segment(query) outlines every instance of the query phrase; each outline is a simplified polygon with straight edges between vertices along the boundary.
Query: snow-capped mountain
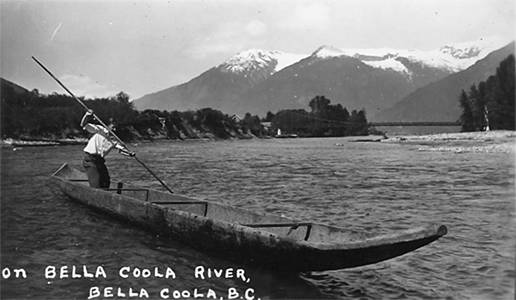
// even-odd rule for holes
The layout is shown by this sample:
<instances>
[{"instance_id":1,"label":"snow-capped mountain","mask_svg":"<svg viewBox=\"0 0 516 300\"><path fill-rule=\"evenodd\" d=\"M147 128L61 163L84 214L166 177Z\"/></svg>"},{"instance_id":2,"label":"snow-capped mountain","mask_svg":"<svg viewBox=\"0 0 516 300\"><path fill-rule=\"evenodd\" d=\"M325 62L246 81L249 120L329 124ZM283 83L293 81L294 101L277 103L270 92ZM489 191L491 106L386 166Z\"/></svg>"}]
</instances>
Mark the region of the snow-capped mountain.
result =
<instances>
[{"instance_id":1,"label":"snow-capped mountain","mask_svg":"<svg viewBox=\"0 0 516 300\"><path fill-rule=\"evenodd\" d=\"M387 108L417 89L469 67L489 53L504 46L503 41L495 39L474 42L448 45L432 50L412 50L385 48L373 49L338 48L324 45L307 55L256 49L240 52L188 82L142 97L134 102L138 109L149 109L184 110L211 107L229 114L242 114L246 112L263 115L268 111L274 112L280 109L297 108L306 108L310 99L317 95L324 95L335 103L340 103L349 109L358 109L365 108L369 116Z\"/></svg>"},{"instance_id":2,"label":"snow-capped mountain","mask_svg":"<svg viewBox=\"0 0 516 300\"><path fill-rule=\"evenodd\" d=\"M493 51L505 46L509 41L498 38L490 38L477 41L445 45L437 49L425 50L398 49L388 48L339 48L328 45L321 46L310 55L289 53L275 50L250 49L237 54L218 66L228 71L238 73L249 73L257 70L270 69L272 74L281 70L309 56L325 59L343 56L350 56L358 59L364 63L376 68L389 69L403 73L407 73L409 69L398 59L405 58L410 62L422 64L431 67L446 69L453 73L467 68Z\"/></svg>"},{"instance_id":3,"label":"snow-capped mountain","mask_svg":"<svg viewBox=\"0 0 516 300\"><path fill-rule=\"evenodd\" d=\"M234 108L240 101L240 96L257 84L267 79L272 75L297 62L307 55L256 49L251 49L236 54L217 66L212 68L186 83L144 96L134 102L137 108L144 109L148 108L168 110L191 110L206 107L210 107L221 110L227 113L235 113Z\"/></svg>"},{"instance_id":4,"label":"snow-capped mountain","mask_svg":"<svg viewBox=\"0 0 516 300\"><path fill-rule=\"evenodd\" d=\"M339 57L347 54L345 52L335 47L328 45L323 45L311 54L312 57L315 57L324 59L328 58Z\"/></svg>"},{"instance_id":5,"label":"snow-capped mountain","mask_svg":"<svg viewBox=\"0 0 516 300\"><path fill-rule=\"evenodd\" d=\"M239 53L232 57L222 64L218 66L225 70L237 73L246 73L264 69L270 69L272 74L284 68L297 62L307 55L289 53L278 51L269 51L258 49L251 49Z\"/></svg>"},{"instance_id":6,"label":"snow-capped mountain","mask_svg":"<svg viewBox=\"0 0 516 300\"><path fill-rule=\"evenodd\" d=\"M321 46L316 50L310 56L325 59L346 56L357 58L363 63L375 68L393 70L411 77L412 73L406 65L409 63L418 64L422 66L442 69L451 72L458 72L469 67L492 52L506 45L509 41L497 38L490 38L477 41L452 44L443 46L437 49L425 50L419 50L384 48L338 48L328 45ZM254 72L260 72L264 70L270 71L269 75L273 74L309 56L309 55L289 53L273 50L250 49L237 54L218 66L228 72L241 73L248 76Z\"/></svg>"},{"instance_id":7,"label":"snow-capped mountain","mask_svg":"<svg viewBox=\"0 0 516 300\"><path fill-rule=\"evenodd\" d=\"M339 103L349 109L366 109L369 116L388 107L417 88L447 76L450 71L429 67L422 67L405 61L406 67L412 76L390 69L373 67L354 57L343 55L334 55L339 53L337 49L325 46L320 48L309 56L296 63L273 74L268 78L258 83L247 91L243 93L239 100L232 108L237 113L241 114L248 111L254 114L264 115L268 111L275 112L282 109L291 108L298 108L307 109L311 99L318 95L324 95L334 103Z\"/></svg>"},{"instance_id":8,"label":"snow-capped mountain","mask_svg":"<svg viewBox=\"0 0 516 300\"><path fill-rule=\"evenodd\" d=\"M437 49L425 50L419 50L384 48L359 48L339 49L329 46L325 46L318 49L313 55L323 58L338 57L344 55L354 57L360 60L364 63L376 68L389 69L410 75L410 72L402 61L405 57L410 63L418 63L425 66L443 69L453 72L457 72L465 69L469 67L479 60L485 57L490 53L508 44L510 41L499 38L490 38L476 41L452 44L443 46Z\"/></svg>"},{"instance_id":9,"label":"snow-capped mountain","mask_svg":"<svg viewBox=\"0 0 516 300\"><path fill-rule=\"evenodd\" d=\"M425 121L449 121L456 122L459 118L461 113L458 98L462 89L468 91L471 86L485 80L490 76L494 74L501 61L505 59L510 55L514 55L515 49L515 44L513 42L505 46L490 53L475 63L464 70L452 74L440 80L419 88L399 101L393 106L375 115L374 121L418 122ZM464 48L457 51L450 49L455 55L466 59L474 53L475 48Z\"/></svg>"}]
</instances>

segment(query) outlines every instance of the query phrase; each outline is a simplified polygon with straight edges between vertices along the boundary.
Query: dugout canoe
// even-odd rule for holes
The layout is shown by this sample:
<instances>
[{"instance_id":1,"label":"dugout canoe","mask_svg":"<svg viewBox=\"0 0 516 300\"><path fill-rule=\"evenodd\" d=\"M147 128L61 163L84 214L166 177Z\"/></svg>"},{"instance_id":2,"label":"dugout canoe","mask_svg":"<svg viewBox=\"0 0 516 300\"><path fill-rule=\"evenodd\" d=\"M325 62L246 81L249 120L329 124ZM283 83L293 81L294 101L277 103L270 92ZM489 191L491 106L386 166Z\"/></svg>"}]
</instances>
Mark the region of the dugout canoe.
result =
<instances>
[{"instance_id":1,"label":"dugout canoe","mask_svg":"<svg viewBox=\"0 0 516 300\"><path fill-rule=\"evenodd\" d=\"M288 218L267 214L263 214L211 201L201 200L166 192L129 186L122 186L119 182L114 188L104 189L90 188L84 173L64 163L51 177L52 182L67 196L88 206L117 217L126 220L204 251L228 258L268 267L274 269L300 272L330 270L356 267L375 263L399 256L433 242L448 232L444 225L432 225L380 235L354 233L342 228L310 222L293 220Z\"/></svg>"}]
</instances>

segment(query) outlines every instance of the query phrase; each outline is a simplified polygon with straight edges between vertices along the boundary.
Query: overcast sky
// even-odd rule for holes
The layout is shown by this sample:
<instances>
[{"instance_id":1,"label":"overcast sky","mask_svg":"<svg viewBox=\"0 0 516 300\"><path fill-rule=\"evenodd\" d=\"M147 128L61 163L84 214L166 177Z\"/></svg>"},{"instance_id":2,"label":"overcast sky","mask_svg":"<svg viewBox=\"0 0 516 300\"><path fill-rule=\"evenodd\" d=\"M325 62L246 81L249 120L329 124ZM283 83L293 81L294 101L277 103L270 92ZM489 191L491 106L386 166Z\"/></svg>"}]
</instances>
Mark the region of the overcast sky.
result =
<instances>
[{"instance_id":1,"label":"overcast sky","mask_svg":"<svg viewBox=\"0 0 516 300\"><path fill-rule=\"evenodd\" d=\"M330 45L340 48L375 48L382 47L420 49L434 49L449 43L472 41L494 36L512 40L515 36L515 0L346 0L314 0L310 1L288 0L261 0L115 1L12 1L0 0L0 59L0 76L30 89L37 88L43 93L65 92L31 60L31 56L37 57L77 95L100 96L114 95L117 91L124 91L134 98L185 82L243 50L254 48L309 54L322 45Z\"/></svg>"}]
</instances>

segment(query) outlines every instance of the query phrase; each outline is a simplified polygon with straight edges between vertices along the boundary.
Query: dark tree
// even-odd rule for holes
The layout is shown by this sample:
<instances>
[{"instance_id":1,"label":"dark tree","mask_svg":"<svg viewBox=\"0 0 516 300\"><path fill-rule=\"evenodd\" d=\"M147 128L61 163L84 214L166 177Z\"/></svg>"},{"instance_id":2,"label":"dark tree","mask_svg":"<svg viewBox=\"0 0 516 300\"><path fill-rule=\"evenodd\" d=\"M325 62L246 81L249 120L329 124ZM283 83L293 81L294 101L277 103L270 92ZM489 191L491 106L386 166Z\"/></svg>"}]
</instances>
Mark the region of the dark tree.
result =
<instances>
[{"instance_id":1,"label":"dark tree","mask_svg":"<svg viewBox=\"0 0 516 300\"><path fill-rule=\"evenodd\" d=\"M498 91L494 101L498 103L500 107L504 107L500 115L500 126L504 129L515 130L515 60L514 55L510 55L508 58L501 62L499 67L497 69L496 76L498 83Z\"/></svg>"},{"instance_id":2,"label":"dark tree","mask_svg":"<svg viewBox=\"0 0 516 300\"><path fill-rule=\"evenodd\" d=\"M281 129L283 133L289 134L294 133L300 136L334 136L357 135L367 135L369 131L365 110L355 111L350 115L347 109L340 104L332 105L330 100L323 96L317 96L308 103L312 112L308 112L302 109L294 110L283 110L278 112L273 119L272 124L272 128Z\"/></svg>"},{"instance_id":3,"label":"dark tree","mask_svg":"<svg viewBox=\"0 0 516 300\"><path fill-rule=\"evenodd\" d=\"M504 129L515 130L515 70L514 55L511 55L502 61L497 69L496 74L491 76L485 81L481 82L477 85L473 85L466 96L464 90L459 97L460 104L463 110L461 117L462 131L471 131L484 130L488 128L493 129Z\"/></svg>"},{"instance_id":4,"label":"dark tree","mask_svg":"<svg viewBox=\"0 0 516 300\"><path fill-rule=\"evenodd\" d=\"M309 103L309 107L311 108L311 112L315 114L319 114L327 112L329 107L330 101L329 99L325 98L325 96L316 96L316 97L312 99Z\"/></svg>"},{"instance_id":5,"label":"dark tree","mask_svg":"<svg viewBox=\"0 0 516 300\"><path fill-rule=\"evenodd\" d=\"M368 133L368 126L366 117L365 110L361 110L359 111L353 110L352 112L349 120L350 126L349 134L352 135L367 135Z\"/></svg>"},{"instance_id":6,"label":"dark tree","mask_svg":"<svg viewBox=\"0 0 516 300\"><path fill-rule=\"evenodd\" d=\"M254 116L249 113L246 113L241 123L243 130L256 136L261 136L265 134L265 130L262 126L260 120L258 116Z\"/></svg>"},{"instance_id":7,"label":"dark tree","mask_svg":"<svg viewBox=\"0 0 516 300\"><path fill-rule=\"evenodd\" d=\"M265 122L271 122L275 116L272 112L268 111L264 119L262 120Z\"/></svg>"},{"instance_id":8,"label":"dark tree","mask_svg":"<svg viewBox=\"0 0 516 300\"><path fill-rule=\"evenodd\" d=\"M473 118L473 115L470 101L465 91L463 90L462 90L460 98L460 104L463 110L463 112L460 118L462 126L462 131L466 132L473 131L475 130Z\"/></svg>"}]
</instances>

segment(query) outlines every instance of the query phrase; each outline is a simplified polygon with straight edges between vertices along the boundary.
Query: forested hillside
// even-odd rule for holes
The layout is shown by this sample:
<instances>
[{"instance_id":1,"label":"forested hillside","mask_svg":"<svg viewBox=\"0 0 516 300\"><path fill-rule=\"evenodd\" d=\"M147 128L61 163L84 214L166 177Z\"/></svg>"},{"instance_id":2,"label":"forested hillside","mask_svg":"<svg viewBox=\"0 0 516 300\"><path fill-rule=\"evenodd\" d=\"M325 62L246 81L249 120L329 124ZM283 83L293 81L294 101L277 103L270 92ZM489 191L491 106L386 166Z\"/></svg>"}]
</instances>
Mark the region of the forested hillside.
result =
<instances>
[{"instance_id":1,"label":"forested hillside","mask_svg":"<svg viewBox=\"0 0 516 300\"><path fill-rule=\"evenodd\" d=\"M460 104L463 110L461 117L462 131L475 131L491 129L504 129L515 130L515 60L514 55L510 55L509 57L502 61L496 71L496 74L491 76L485 81L480 82L478 85L472 85L467 94L463 89L460 96Z\"/></svg>"}]
</instances>

